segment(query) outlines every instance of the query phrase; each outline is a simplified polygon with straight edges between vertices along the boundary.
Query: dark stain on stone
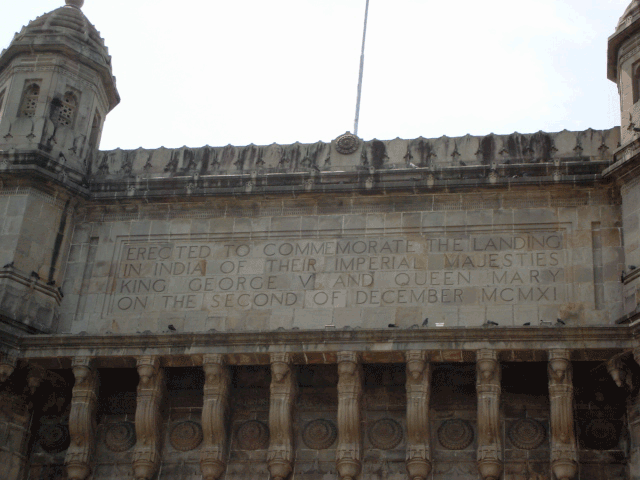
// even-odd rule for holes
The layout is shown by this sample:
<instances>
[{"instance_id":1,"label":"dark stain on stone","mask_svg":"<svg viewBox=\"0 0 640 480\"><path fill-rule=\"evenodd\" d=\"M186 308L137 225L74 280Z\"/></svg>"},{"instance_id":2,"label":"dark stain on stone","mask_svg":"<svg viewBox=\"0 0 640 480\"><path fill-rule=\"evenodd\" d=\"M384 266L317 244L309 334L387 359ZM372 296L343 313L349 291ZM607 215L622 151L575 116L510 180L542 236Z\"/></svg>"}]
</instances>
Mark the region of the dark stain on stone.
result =
<instances>
[{"instance_id":1,"label":"dark stain on stone","mask_svg":"<svg viewBox=\"0 0 640 480\"><path fill-rule=\"evenodd\" d=\"M51 262L49 272L48 279L48 283L53 282L56 270L55 266L59 257L62 244L64 237L64 233L66 226L68 209L69 211L70 200L67 200L63 209L57 235L54 243Z\"/></svg>"},{"instance_id":2,"label":"dark stain on stone","mask_svg":"<svg viewBox=\"0 0 640 480\"><path fill-rule=\"evenodd\" d=\"M180 152L178 151L172 151L170 160L163 171L168 172L174 173L176 172L179 164L179 158Z\"/></svg>"},{"instance_id":3,"label":"dark stain on stone","mask_svg":"<svg viewBox=\"0 0 640 480\"><path fill-rule=\"evenodd\" d=\"M236 152L234 147L230 145L227 146L223 148L221 162L224 165L231 165L236 156Z\"/></svg>"},{"instance_id":4,"label":"dark stain on stone","mask_svg":"<svg viewBox=\"0 0 640 480\"><path fill-rule=\"evenodd\" d=\"M528 147L528 142L527 138L523 135L516 132L510 135L507 140L507 149L510 159L514 159L522 162L524 155L524 150Z\"/></svg>"},{"instance_id":5,"label":"dark stain on stone","mask_svg":"<svg viewBox=\"0 0 640 480\"><path fill-rule=\"evenodd\" d=\"M377 169L382 168L387 157L385 144L381 141L377 140L373 140L371 150L372 148L372 166Z\"/></svg>"},{"instance_id":6,"label":"dark stain on stone","mask_svg":"<svg viewBox=\"0 0 640 480\"><path fill-rule=\"evenodd\" d=\"M195 160L195 154L193 150L189 149L185 149L183 153L183 164L182 171L185 172L195 170L197 164Z\"/></svg>"},{"instance_id":7,"label":"dark stain on stone","mask_svg":"<svg viewBox=\"0 0 640 480\"><path fill-rule=\"evenodd\" d=\"M530 141L530 148L533 152L534 162L549 162L551 159L551 152L553 145L553 141L550 135L544 132L540 131L532 135Z\"/></svg>"},{"instance_id":8,"label":"dark stain on stone","mask_svg":"<svg viewBox=\"0 0 640 480\"><path fill-rule=\"evenodd\" d=\"M480 150L482 157L482 165L489 165L496 155L496 142L494 134L489 134L482 139L480 143Z\"/></svg>"},{"instance_id":9,"label":"dark stain on stone","mask_svg":"<svg viewBox=\"0 0 640 480\"><path fill-rule=\"evenodd\" d=\"M205 174L209 166L209 161L211 149L209 147L205 147L200 150L201 154L200 167L200 174Z\"/></svg>"}]
</instances>

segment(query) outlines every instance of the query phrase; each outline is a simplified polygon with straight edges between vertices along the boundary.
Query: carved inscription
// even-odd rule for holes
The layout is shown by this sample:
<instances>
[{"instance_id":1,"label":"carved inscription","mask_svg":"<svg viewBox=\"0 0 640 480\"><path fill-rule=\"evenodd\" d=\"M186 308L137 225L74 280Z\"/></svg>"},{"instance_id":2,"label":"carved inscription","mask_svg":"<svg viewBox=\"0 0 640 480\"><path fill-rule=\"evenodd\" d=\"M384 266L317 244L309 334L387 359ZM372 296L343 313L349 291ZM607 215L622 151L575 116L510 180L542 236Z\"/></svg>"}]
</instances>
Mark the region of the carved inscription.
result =
<instances>
[{"instance_id":1,"label":"carved inscription","mask_svg":"<svg viewBox=\"0 0 640 480\"><path fill-rule=\"evenodd\" d=\"M286 307L305 308L333 308L387 306L514 304L564 303L567 299L563 232L535 232L516 234L480 234L439 237L421 237L309 240L298 239L249 242L203 242L127 243L123 245L114 280L110 308L111 315L151 312L211 311L265 309Z\"/></svg>"}]
</instances>

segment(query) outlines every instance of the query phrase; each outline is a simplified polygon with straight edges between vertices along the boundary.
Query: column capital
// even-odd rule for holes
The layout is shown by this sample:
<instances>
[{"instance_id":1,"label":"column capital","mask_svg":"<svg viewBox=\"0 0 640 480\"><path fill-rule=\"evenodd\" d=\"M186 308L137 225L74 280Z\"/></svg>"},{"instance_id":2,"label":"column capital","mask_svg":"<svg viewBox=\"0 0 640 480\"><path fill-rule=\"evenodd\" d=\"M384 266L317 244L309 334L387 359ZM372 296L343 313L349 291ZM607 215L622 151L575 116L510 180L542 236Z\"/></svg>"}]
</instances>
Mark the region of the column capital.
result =
<instances>
[{"instance_id":1,"label":"column capital","mask_svg":"<svg viewBox=\"0 0 640 480\"><path fill-rule=\"evenodd\" d=\"M352 351L342 351L337 353L337 360L338 364L346 362L356 363L360 363L360 353Z\"/></svg>"},{"instance_id":2,"label":"column capital","mask_svg":"<svg viewBox=\"0 0 640 480\"><path fill-rule=\"evenodd\" d=\"M5 353L0 353L0 384L4 383L15 370L17 366L18 360L16 356Z\"/></svg>"}]
</instances>

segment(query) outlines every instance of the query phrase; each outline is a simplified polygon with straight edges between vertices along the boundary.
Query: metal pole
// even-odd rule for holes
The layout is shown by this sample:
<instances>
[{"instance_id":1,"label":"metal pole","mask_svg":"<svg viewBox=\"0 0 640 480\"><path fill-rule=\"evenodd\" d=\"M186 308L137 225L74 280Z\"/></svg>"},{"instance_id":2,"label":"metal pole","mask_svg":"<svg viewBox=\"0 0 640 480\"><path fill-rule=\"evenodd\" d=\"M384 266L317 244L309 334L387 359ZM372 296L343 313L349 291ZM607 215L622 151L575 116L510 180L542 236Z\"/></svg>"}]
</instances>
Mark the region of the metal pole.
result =
<instances>
[{"instance_id":1,"label":"metal pole","mask_svg":"<svg viewBox=\"0 0 640 480\"><path fill-rule=\"evenodd\" d=\"M366 4L363 37L360 61L359 79L358 82L357 97L356 112L354 126L354 135L358 135L358 130L360 110L362 87L363 74L364 64L364 57L366 37L368 16L369 6L369 0L366 0Z\"/></svg>"}]
</instances>

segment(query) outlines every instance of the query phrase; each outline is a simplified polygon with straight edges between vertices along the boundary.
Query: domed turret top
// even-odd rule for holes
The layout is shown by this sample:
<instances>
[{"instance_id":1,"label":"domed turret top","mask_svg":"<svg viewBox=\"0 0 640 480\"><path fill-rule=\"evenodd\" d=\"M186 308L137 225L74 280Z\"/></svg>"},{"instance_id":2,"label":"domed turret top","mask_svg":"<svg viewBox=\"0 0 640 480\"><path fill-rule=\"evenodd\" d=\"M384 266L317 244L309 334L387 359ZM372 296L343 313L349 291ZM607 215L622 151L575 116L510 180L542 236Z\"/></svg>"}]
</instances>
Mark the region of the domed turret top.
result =
<instances>
[{"instance_id":1,"label":"domed turret top","mask_svg":"<svg viewBox=\"0 0 640 480\"><path fill-rule=\"evenodd\" d=\"M71 6L76 8L81 9L84 3L84 0L64 0L66 1L66 5Z\"/></svg>"},{"instance_id":2,"label":"domed turret top","mask_svg":"<svg viewBox=\"0 0 640 480\"><path fill-rule=\"evenodd\" d=\"M637 16L640 12L640 0L632 0L632 1L623 14L620 18L617 28L619 29L624 26L627 21L631 18Z\"/></svg>"}]
</instances>

